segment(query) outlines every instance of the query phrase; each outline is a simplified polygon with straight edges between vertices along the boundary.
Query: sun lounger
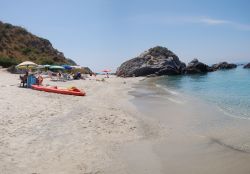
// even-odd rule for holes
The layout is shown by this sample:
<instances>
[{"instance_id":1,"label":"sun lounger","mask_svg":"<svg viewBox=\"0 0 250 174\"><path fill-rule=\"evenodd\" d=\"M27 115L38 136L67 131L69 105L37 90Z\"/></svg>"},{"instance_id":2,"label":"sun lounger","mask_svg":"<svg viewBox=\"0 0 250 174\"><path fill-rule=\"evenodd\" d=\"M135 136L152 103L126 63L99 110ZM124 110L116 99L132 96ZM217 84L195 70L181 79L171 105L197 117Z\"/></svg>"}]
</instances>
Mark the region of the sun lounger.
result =
<instances>
[{"instance_id":1,"label":"sun lounger","mask_svg":"<svg viewBox=\"0 0 250 174\"><path fill-rule=\"evenodd\" d=\"M59 80L58 76L53 74L54 73L48 72L48 74L49 78L53 81L58 81Z\"/></svg>"},{"instance_id":2,"label":"sun lounger","mask_svg":"<svg viewBox=\"0 0 250 174\"><path fill-rule=\"evenodd\" d=\"M70 80L71 79L69 74L65 73L63 74L62 75L63 79L66 80Z\"/></svg>"}]
</instances>

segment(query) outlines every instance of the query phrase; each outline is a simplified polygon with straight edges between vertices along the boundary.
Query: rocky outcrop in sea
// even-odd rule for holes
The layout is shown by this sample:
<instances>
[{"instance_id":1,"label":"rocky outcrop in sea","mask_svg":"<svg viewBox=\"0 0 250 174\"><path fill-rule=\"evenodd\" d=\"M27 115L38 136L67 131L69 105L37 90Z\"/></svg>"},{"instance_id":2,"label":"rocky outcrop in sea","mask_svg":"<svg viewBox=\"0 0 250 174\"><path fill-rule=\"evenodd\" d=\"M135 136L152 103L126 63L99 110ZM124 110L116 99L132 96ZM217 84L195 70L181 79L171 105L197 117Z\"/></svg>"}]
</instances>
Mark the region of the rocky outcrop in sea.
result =
<instances>
[{"instance_id":1,"label":"rocky outcrop in sea","mask_svg":"<svg viewBox=\"0 0 250 174\"><path fill-rule=\"evenodd\" d=\"M244 66L243 68L250 68L250 63L249 63L245 65Z\"/></svg>"},{"instance_id":2,"label":"rocky outcrop in sea","mask_svg":"<svg viewBox=\"0 0 250 174\"><path fill-rule=\"evenodd\" d=\"M211 72L212 70L209 66L203 63L198 61L198 59L194 59L189 63L188 64L185 70L186 72L186 74L191 74L204 73Z\"/></svg>"},{"instance_id":3,"label":"rocky outcrop in sea","mask_svg":"<svg viewBox=\"0 0 250 174\"><path fill-rule=\"evenodd\" d=\"M178 56L171 51L164 47L156 46L144 52L138 56L123 63L121 65L117 70L116 73L117 76L127 77L138 76L144 76L151 77L163 75L168 75L191 74L195 74L211 72L216 71L222 69L230 69L235 68L238 66L232 63L222 62L212 65L211 67L201 62L197 59L193 59L186 67L186 64L179 60ZM244 68L250 68L250 63L246 65L245 64Z\"/></svg>"},{"instance_id":4,"label":"rocky outcrop in sea","mask_svg":"<svg viewBox=\"0 0 250 174\"><path fill-rule=\"evenodd\" d=\"M159 75L174 75L183 74L186 66L185 63L181 62L176 54L164 47L158 46L155 47L150 49L144 52L140 55L121 64L121 66L117 69L116 74L116 75L126 77L138 76Z\"/></svg>"},{"instance_id":5,"label":"rocky outcrop in sea","mask_svg":"<svg viewBox=\"0 0 250 174\"><path fill-rule=\"evenodd\" d=\"M222 62L220 62L220 63L212 65L212 67L211 68L215 71L221 69L232 69L237 67L237 65L232 63Z\"/></svg>"}]
</instances>

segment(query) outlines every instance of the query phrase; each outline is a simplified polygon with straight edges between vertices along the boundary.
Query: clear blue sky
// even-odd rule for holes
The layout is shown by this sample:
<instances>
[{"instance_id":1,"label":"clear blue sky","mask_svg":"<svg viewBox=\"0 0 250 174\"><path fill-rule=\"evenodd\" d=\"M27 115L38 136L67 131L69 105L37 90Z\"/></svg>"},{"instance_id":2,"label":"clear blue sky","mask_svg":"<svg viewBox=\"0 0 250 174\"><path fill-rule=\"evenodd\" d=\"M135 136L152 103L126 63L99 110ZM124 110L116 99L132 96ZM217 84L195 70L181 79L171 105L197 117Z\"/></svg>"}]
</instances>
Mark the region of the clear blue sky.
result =
<instances>
[{"instance_id":1,"label":"clear blue sky","mask_svg":"<svg viewBox=\"0 0 250 174\"><path fill-rule=\"evenodd\" d=\"M83 66L88 66L95 71L99 71L105 68L110 68L114 70L124 61L134 57L151 47L158 45L165 46L177 54L181 60L187 63L196 56L202 61L209 64L225 60L231 62L250 61L250 0L66 0L0 0L0 20L16 25L23 26L29 31L41 37L47 38L52 42L53 46L64 53L66 57L72 58L79 64Z\"/></svg>"}]
</instances>

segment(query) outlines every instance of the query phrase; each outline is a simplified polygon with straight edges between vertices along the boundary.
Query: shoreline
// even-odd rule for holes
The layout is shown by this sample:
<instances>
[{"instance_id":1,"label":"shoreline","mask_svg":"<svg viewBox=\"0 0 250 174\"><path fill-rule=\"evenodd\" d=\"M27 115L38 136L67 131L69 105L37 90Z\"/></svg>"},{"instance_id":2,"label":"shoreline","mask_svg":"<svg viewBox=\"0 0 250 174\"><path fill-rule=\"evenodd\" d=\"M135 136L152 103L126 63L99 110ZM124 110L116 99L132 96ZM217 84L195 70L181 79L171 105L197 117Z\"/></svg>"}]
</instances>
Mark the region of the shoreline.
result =
<instances>
[{"instance_id":1,"label":"shoreline","mask_svg":"<svg viewBox=\"0 0 250 174\"><path fill-rule=\"evenodd\" d=\"M150 81L154 81L154 78L121 78L113 76L103 82L92 78L85 80L62 82L53 82L46 79L44 84L64 86L76 86L86 91L87 96L83 97L61 95L21 88L18 88L18 76L0 70L0 102L5 104L0 106L2 114L0 120L1 129L0 140L1 144L0 149L0 171L5 174L20 173L20 174L33 173L41 174L46 173L50 174L61 173L89 173L93 174L110 173L122 174L135 173L153 173L157 174L170 173L216 173L220 174L227 173L235 173L248 174L250 170L248 166L250 159L250 140L248 136L250 132L249 123L229 117L215 111L206 103L194 98L178 94L173 91L166 91Z\"/></svg>"},{"instance_id":2,"label":"shoreline","mask_svg":"<svg viewBox=\"0 0 250 174\"><path fill-rule=\"evenodd\" d=\"M142 151L143 146L145 151L138 156L133 158L146 159L149 157L143 154L149 150L153 159L157 159L157 165L148 165L147 171L156 168L155 173L216 173L220 174L227 173L239 173L246 174L250 172L250 168L248 164L250 161L250 141L249 137L250 129L250 122L247 120L243 120L236 118L232 118L224 114L214 106L200 99L184 94L173 94L173 91L166 91L160 88L153 83L154 79L150 79L146 83L137 85L135 92L131 94L136 96L133 102L137 106L143 117L152 119L164 125L166 133L153 139L149 137L147 142L140 142L133 144L125 150L124 155L129 153L132 157L134 151L133 146L138 147L138 152ZM143 166L139 169L135 166L132 172L143 173ZM129 164L129 155L126 155Z\"/></svg>"}]
</instances>

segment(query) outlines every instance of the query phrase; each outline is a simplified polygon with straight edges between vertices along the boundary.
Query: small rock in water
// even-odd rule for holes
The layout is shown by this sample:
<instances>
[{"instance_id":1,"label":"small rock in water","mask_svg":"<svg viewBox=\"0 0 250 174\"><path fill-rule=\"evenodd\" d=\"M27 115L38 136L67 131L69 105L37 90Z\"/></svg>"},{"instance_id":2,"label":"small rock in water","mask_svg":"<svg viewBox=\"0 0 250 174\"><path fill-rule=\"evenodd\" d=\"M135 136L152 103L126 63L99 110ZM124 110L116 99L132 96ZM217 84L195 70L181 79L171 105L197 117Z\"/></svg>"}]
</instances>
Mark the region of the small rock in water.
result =
<instances>
[{"instance_id":1,"label":"small rock in water","mask_svg":"<svg viewBox=\"0 0 250 174\"><path fill-rule=\"evenodd\" d=\"M244 64L244 68L250 68L250 63L249 63L245 65Z\"/></svg>"},{"instance_id":2,"label":"small rock in water","mask_svg":"<svg viewBox=\"0 0 250 174\"><path fill-rule=\"evenodd\" d=\"M211 72L212 70L209 66L203 63L198 61L198 59L193 59L188 65L185 70L186 70L186 74L191 74L204 73Z\"/></svg>"},{"instance_id":3,"label":"small rock in water","mask_svg":"<svg viewBox=\"0 0 250 174\"><path fill-rule=\"evenodd\" d=\"M236 64L232 64L225 62L220 62L220 63L212 65L213 66L211 68L215 71L221 69L232 69L237 67L237 65Z\"/></svg>"}]
</instances>

